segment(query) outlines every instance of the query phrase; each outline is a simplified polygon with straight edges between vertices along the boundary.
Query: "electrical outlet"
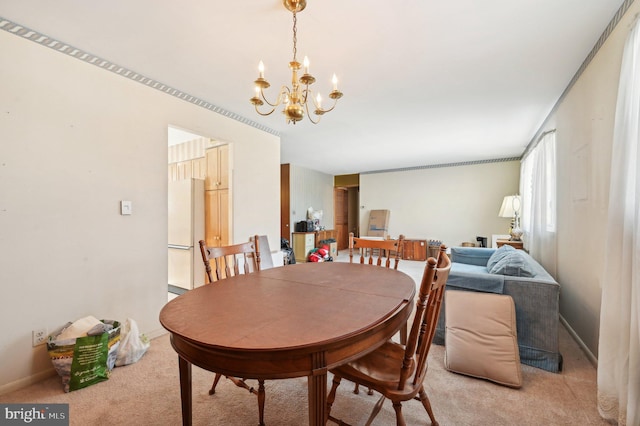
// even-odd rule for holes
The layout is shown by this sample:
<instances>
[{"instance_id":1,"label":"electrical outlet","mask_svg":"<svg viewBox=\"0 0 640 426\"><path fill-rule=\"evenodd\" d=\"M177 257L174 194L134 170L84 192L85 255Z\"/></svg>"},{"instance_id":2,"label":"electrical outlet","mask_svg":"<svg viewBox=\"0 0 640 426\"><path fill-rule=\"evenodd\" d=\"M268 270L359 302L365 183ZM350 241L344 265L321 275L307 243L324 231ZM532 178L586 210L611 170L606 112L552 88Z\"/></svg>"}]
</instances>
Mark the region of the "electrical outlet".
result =
<instances>
[{"instance_id":1,"label":"electrical outlet","mask_svg":"<svg viewBox=\"0 0 640 426\"><path fill-rule=\"evenodd\" d=\"M32 341L33 347L35 347L45 343L46 341L47 336L47 332L46 328L40 328L42 329L33 330L32 333Z\"/></svg>"}]
</instances>

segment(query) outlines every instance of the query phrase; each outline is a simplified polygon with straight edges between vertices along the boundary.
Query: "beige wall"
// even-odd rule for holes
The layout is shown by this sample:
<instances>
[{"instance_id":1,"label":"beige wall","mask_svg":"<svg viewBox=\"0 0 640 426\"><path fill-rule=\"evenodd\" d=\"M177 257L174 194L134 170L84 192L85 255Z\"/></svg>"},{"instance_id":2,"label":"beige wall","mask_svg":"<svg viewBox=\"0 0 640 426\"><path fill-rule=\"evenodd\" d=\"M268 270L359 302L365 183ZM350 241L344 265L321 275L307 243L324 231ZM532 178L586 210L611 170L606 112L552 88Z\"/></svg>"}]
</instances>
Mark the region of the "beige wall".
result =
<instances>
[{"instance_id":1,"label":"beige wall","mask_svg":"<svg viewBox=\"0 0 640 426\"><path fill-rule=\"evenodd\" d=\"M385 209L390 210L389 234L395 238L402 233L408 238L441 240L448 246L459 246L463 242L476 242L476 236L486 236L490 246L492 234L506 234L511 220L497 217L504 196L518 192L520 161L501 162L433 168L360 175L360 228L362 236L366 234L370 210Z\"/></svg>"},{"instance_id":2,"label":"beige wall","mask_svg":"<svg viewBox=\"0 0 640 426\"><path fill-rule=\"evenodd\" d=\"M607 216L611 151L616 100L623 47L634 16L640 12L640 2L634 2L582 75L558 107L556 113L551 117L545 130L556 128L558 176L558 280L561 285L560 307L562 316L587 347L590 352L597 357L601 289L603 261L605 255L604 246Z\"/></svg>"},{"instance_id":3,"label":"beige wall","mask_svg":"<svg viewBox=\"0 0 640 426\"><path fill-rule=\"evenodd\" d=\"M157 316L167 297L167 126L172 125L233 144L234 240L245 242L252 233L266 234L276 248L279 240L279 138L1 30L0 49L3 59L0 68L0 252L0 281L2 288L0 319L3 329L0 345L0 394L50 373L51 365L43 345L32 349L31 330L44 327L50 330L86 315L123 321L128 317L135 319L143 332L153 335L163 332ZM133 216L119 215L119 200L132 200Z\"/></svg>"},{"instance_id":4,"label":"beige wall","mask_svg":"<svg viewBox=\"0 0 640 426\"><path fill-rule=\"evenodd\" d=\"M323 217L319 224L327 229L333 229L334 224L333 191L333 176L314 170L290 164L290 221L292 232L295 230L295 222L307 219L307 210L310 206L315 210L323 210Z\"/></svg>"}]
</instances>

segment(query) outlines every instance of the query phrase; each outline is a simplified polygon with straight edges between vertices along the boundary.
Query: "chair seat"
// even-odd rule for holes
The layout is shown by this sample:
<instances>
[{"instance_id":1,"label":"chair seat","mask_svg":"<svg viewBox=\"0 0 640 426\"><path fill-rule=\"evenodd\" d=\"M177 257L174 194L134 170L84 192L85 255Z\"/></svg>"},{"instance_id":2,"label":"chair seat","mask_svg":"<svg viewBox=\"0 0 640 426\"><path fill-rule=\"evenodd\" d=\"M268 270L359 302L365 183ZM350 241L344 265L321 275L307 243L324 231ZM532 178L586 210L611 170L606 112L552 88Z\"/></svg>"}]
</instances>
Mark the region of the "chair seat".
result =
<instances>
[{"instance_id":1,"label":"chair seat","mask_svg":"<svg viewBox=\"0 0 640 426\"><path fill-rule=\"evenodd\" d=\"M331 370L346 379L369 387L385 395L387 390L393 389L397 389L399 381L399 372L402 367L403 359L405 355L405 346L388 340L384 345L371 353L363 357ZM404 391L393 391L394 394L400 393L405 395L419 392L421 382L414 387L411 382L406 382ZM415 359L411 359L407 375L412 376L415 371Z\"/></svg>"}]
</instances>

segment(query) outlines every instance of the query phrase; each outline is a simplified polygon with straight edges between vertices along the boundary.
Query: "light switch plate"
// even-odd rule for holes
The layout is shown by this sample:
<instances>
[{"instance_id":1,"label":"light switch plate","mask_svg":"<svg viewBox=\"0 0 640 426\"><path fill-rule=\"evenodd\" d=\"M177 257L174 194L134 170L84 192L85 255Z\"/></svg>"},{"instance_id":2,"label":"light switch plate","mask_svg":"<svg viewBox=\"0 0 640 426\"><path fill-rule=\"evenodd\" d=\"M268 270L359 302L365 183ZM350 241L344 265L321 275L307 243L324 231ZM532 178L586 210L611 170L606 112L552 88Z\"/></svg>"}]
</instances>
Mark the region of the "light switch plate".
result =
<instances>
[{"instance_id":1,"label":"light switch plate","mask_svg":"<svg viewBox=\"0 0 640 426\"><path fill-rule=\"evenodd\" d=\"M122 202L121 200L121 215L131 215L132 213L132 202L123 200Z\"/></svg>"}]
</instances>

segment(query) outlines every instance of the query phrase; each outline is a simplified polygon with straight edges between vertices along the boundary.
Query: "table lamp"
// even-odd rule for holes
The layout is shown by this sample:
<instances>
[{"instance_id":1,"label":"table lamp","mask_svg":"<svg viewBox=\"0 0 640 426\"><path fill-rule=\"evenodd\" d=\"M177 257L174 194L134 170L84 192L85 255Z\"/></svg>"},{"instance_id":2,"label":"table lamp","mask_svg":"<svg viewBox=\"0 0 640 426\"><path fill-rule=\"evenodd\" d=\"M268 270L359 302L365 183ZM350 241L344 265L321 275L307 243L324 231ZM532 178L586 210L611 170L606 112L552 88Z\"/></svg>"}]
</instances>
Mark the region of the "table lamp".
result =
<instances>
[{"instance_id":1,"label":"table lamp","mask_svg":"<svg viewBox=\"0 0 640 426\"><path fill-rule=\"evenodd\" d=\"M510 241L521 241L521 237L523 233L522 229L520 227L520 219L519 215L521 207L520 195L510 195L504 197L499 213L499 217L512 218L511 225L509 232L511 236Z\"/></svg>"}]
</instances>

